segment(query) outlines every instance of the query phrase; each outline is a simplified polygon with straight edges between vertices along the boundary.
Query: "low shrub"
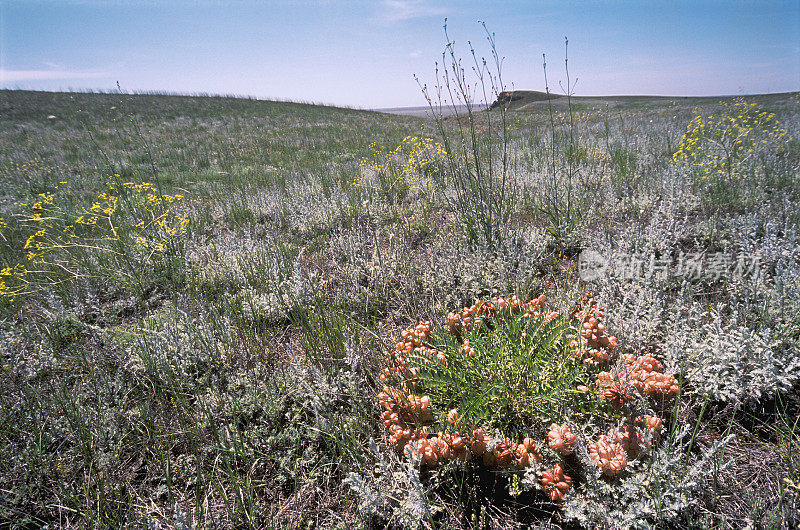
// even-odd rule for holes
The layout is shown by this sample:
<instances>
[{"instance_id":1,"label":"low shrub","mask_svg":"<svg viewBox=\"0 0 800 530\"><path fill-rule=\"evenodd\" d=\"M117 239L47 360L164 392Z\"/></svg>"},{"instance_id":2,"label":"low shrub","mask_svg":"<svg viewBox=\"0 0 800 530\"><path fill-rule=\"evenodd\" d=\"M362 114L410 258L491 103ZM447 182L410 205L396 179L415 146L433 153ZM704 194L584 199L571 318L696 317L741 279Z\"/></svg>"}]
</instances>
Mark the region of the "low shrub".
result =
<instances>
[{"instance_id":1,"label":"low shrub","mask_svg":"<svg viewBox=\"0 0 800 530\"><path fill-rule=\"evenodd\" d=\"M603 309L587 295L567 316L548 308L543 295L526 303L516 296L481 301L448 316L446 326L436 327L427 320L402 332L401 339L388 354L380 377L385 385L378 396L389 444L425 468L435 468L446 461L474 461L507 474L524 475L523 484L543 490L552 501L561 501L574 486L584 487L588 479L599 472L609 481L624 480L650 456L661 435L666 404L680 391L675 375L662 372L662 363L649 354L639 355L617 352L617 339L606 332Z\"/></svg>"}]
</instances>

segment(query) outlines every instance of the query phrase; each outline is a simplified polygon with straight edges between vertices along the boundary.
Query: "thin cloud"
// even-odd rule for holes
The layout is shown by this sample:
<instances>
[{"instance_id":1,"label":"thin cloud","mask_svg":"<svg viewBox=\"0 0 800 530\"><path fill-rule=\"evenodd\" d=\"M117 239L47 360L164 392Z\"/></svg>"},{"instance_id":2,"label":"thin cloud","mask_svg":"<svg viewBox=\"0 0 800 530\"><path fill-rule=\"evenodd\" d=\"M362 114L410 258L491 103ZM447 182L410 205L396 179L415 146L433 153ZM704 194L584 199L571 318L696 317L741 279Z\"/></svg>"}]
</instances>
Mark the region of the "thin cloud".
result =
<instances>
[{"instance_id":1,"label":"thin cloud","mask_svg":"<svg viewBox=\"0 0 800 530\"><path fill-rule=\"evenodd\" d=\"M14 70L0 69L0 84L13 83L25 81L59 80L80 79L92 79L107 78L111 76L108 72L94 72L59 70Z\"/></svg>"},{"instance_id":2,"label":"thin cloud","mask_svg":"<svg viewBox=\"0 0 800 530\"><path fill-rule=\"evenodd\" d=\"M382 17L386 20L392 22L404 21L410 19L444 15L446 11L442 6L430 6L423 0L385 0L381 3L383 8Z\"/></svg>"}]
</instances>

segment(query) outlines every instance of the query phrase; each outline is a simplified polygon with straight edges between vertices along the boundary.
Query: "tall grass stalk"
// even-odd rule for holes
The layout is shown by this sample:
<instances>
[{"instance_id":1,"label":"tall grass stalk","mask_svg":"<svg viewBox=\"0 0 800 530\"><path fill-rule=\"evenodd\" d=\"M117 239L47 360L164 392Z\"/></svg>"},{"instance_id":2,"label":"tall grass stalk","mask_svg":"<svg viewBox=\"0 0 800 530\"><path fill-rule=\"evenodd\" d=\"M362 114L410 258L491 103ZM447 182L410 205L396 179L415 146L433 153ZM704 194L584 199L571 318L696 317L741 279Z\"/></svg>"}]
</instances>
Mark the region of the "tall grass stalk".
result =
<instances>
[{"instance_id":1,"label":"tall grass stalk","mask_svg":"<svg viewBox=\"0 0 800 530\"><path fill-rule=\"evenodd\" d=\"M497 51L495 35L482 23L491 52L491 64L483 57L479 58L472 44L468 42L472 63L468 70L463 64L447 31L447 19L444 28L446 44L442 56L441 69L436 63L434 93L430 93L426 85L417 80L434 118L443 145L447 151L444 183L452 188L452 195L445 192L444 196L452 214L459 220L462 228L473 245L484 242L492 252L502 250L518 194L510 160L510 140L505 106L501 106L498 118L494 119L488 107L506 88L502 80L502 60ZM472 71L474 79L467 72Z\"/></svg>"}]
</instances>

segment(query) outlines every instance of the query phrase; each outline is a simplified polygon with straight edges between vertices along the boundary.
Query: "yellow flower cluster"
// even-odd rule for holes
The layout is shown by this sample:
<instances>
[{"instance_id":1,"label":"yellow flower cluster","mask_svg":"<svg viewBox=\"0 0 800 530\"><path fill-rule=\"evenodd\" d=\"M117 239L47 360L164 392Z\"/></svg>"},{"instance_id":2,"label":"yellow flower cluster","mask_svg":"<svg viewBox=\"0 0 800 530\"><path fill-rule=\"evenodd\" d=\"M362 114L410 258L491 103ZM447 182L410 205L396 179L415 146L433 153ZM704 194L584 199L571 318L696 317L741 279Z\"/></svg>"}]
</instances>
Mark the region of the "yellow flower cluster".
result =
<instances>
[{"instance_id":1,"label":"yellow flower cluster","mask_svg":"<svg viewBox=\"0 0 800 530\"><path fill-rule=\"evenodd\" d=\"M390 151L382 151L374 141L368 146L372 153L371 158L363 157L358 161L359 167L373 169L386 175L390 179L392 186L402 185L414 189L426 190L436 186L429 177L433 174L441 172L443 161L448 155L444 147L433 139L414 136L407 136L396 148ZM365 186L363 175L359 175L352 184L358 187Z\"/></svg>"},{"instance_id":2,"label":"yellow flower cluster","mask_svg":"<svg viewBox=\"0 0 800 530\"><path fill-rule=\"evenodd\" d=\"M31 227L23 249L27 263L35 263L40 270L31 271L20 265L4 268L0 274L0 298L12 299L16 296L33 292L57 281L63 281L64 272L69 277L76 277L80 273L76 252L87 251L107 252L113 255L120 255L134 250L147 252L147 258L158 252L165 252L173 241L186 233L189 220L189 211L182 195L167 195L160 193L152 183L108 182L105 190L97 194L88 206L70 207L66 206L70 201L60 199L60 195L73 194L64 181L50 191L39 193L31 203L15 203L20 210L15 216L20 227ZM0 219L0 229L8 228L8 222Z\"/></svg>"},{"instance_id":3,"label":"yellow flower cluster","mask_svg":"<svg viewBox=\"0 0 800 530\"><path fill-rule=\"evenodd\" d=\"M184 203L184 196L180 194L168 195L160 193L152 183L146 182L141 183L125 182L120 185L112 183L108 184L110 190L117 193L128 193L128 200L140 221L135 225L136 233L135 238L136 246L154 252L163 252L168 249L171 241L185 234L189 223L189 214L188 209Z\"/></svg>"},{"instance_id":4,"label":"yellow flower cluster","mask_svg":"<svg viewBox=\"0 0 800 530\"><path fill-rule=\"evenodd\" d=\"M724 175L730 178L743 162L750 158L762 147L786 139L788 133L781 125L773 113L761 110L756 103L751 103L738 97L733 104L725 105L722 112L718 114L703 115L700 108L695 108L696 115L689 123L673 158L675 162L688 164L699 171L702 179L717 175Z\"/></svg>"},{"instance_id":5,"label":"yellow flower cluster","mask_svg":"<svg viewBox=\"0 0 800 530\"><path fill-rule=\"evenodd\" d=\"M36 210L43 210L47 206L53 204L54 194L49 192L47 192L38 194L38 199L31 205L31 209Z\"/></svg>"},{"instance_id":6,"label":"yellow flower cluster","mask_svg":"<svg viewBox=\"0 0 800 530\"><path fill-rule=\"evenodd\" d=\"M27 252L27 261L42 264L50 263L48 255L58 249L97 247L102 240L114 241L118 239L113 216L117 208L118 196L101 191L89 207L78 207L74 212L56 201L58 186L52 191L39 193L32 204L18 203L23 209L19 216L21 224L32 224L38 229L27 238L24 248Z\"/></svg>"},{"instance_id":7,"label":"yellow flower cluster","mask_svg":"<svg viewBox=\"0 0 800 530\"><path fill-rule=\"evenodd\" d=\"M0 270L0 299L7 298L12 299L16 294L16 289L12 287L13 286L7 282L13 282L15 285L24 282L25 277L28 273L28 271L24 265L18 264L13 267L5 267Z\"/></svg>"}]
</instances>

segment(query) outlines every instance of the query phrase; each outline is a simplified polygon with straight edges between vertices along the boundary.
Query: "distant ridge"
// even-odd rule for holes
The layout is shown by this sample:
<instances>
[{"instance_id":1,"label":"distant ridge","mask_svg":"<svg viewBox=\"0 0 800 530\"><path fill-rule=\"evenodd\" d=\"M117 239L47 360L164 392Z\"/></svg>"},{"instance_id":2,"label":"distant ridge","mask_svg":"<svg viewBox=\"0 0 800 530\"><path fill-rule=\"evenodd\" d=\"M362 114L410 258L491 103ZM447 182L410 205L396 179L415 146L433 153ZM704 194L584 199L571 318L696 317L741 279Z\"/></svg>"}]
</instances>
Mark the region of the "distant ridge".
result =
<instances>
[{"instance_id":1,"label":"distant ridge","mask_svg":"<svg viewBox=\"0 0 800 530\"><path fill-rule=\"evenodd\" d=\"M692 101L699 104L717 101L718 102L740 97L762 101L793 95L800 94L800 91L775 93L698 96L672 95L613 95L595 96L587 95L570 97L574 109L600 105L614 107L621 105L639 105L658 104L667 101ZM564 94L549 93L533 90L502 91L491 105L477 104L472 105L473 110L491 110L504 108L510 111L534 111L546 109L549 101L555 109L563 110L568 104L568 99ZM372 109L376 111L399 115L429 118L434 115L429 106L403 107ZM445 117L465 113L467 108L463 105L457 105L455 109L451 106L444 106L440 109Z\"/></svg>"},{"instance_id":2,"label":"distant ridge","mask_svg":"<svg viewBox=\"0 0 800 530\"><path fill-rule=\"evenodd\" d=\"M784 93L750 94L708 96L649 95L619 95L597 96L572 96L571 99L574 104L580 104L584 105L634 103L647 104L645 103L669 100L694 100L698 102L709 101L716 101L739 97L754 98L769 98L795 94L799 92L786 92ZM548 101L553 101L555 106L561 107L567 104L567 99L565 95L529 90L501 91L496 101L488 108L495 109L503 107L513 111L523 111L539 109Z\"/></svg>"},{"instance_id":3,"label":"distant ridge","mask_svg":"<svg viewBox=\"0 0 800 530\"><path fill-rule=\"evenodd\" d=\"M499 94L496 101L488 108L493 109L504 106L508 109L513 110L519 110L527 105L531 103L556 99L563 96L556 94L549 94L545 92L526 90L517 90L513 91L504 91Z\"/></svg>"}]
</instances>

